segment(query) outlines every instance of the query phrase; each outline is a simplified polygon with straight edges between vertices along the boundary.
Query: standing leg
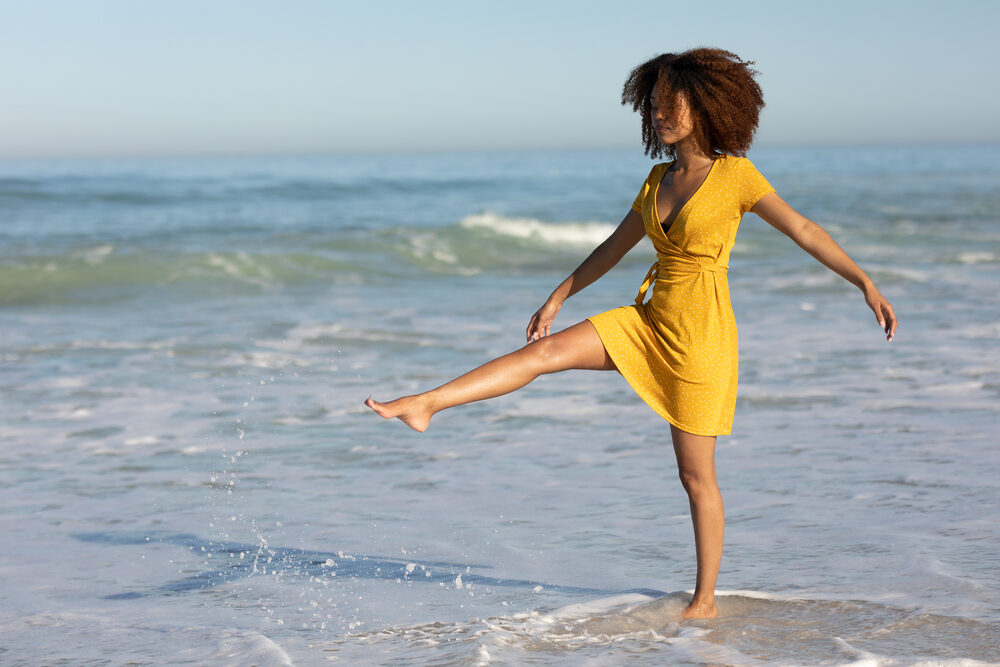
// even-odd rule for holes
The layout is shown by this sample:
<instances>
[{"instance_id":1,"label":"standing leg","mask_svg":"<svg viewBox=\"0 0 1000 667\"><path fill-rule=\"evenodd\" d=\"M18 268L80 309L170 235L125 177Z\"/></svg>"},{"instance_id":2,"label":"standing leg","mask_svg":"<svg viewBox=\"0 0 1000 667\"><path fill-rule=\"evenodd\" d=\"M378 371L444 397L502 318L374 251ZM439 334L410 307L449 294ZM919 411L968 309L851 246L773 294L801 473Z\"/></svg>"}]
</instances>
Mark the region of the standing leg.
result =
<instances>
[{"instance_id":1,"label":"standing leg","mask_svg":"<svg viewBox=\"0 0 1000 667\"><path fill-rule=\"evenodd\" d=\"M536 340L516 351L489 362L433 390L383 403L369 399L364 403L383 418L397 417L416 431L425 431L434 413L446 408L502 395L524 386L542 374L571 369L615 370L614 364L608 355L592 322L585 320L563 331Z\"/></svg>"},{"instance_id":2,"label":"standing leg","mask_svg":"<svg viewBox=\"0 0 1000 667\"><path fill-rule=\"evenodd\" d=\"M671 433L681 482L688 495L695 536L697 567L696 587L692 601L683 613L683 618L711 618L717 615L714 594L723 551L724 511L722 497L717 483L714 456L716 437L691 434L671 425Z\"/></svg>"}]
</instances>

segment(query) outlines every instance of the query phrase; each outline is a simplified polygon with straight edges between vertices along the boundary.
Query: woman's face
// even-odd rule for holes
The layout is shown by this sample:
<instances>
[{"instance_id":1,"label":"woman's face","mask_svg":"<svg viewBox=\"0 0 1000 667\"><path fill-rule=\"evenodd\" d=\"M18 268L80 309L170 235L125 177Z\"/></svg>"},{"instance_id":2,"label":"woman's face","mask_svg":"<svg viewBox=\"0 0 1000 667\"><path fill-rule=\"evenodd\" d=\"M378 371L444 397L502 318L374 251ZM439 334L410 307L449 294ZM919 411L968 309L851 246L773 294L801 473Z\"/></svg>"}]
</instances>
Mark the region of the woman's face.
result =
<instances>
[{"instance_id":1,"label":"woman's face","mask_svg":"<svg viewBox=\"0 0 1000 667\"><path fill-rule=\"evenodd\" d=\"M657 101L660 95L661 87L658 80L650 96L651 105L651 121L660 140L665 145L675 145L692 135L694 127L689 104L683 95L677 96L676 110L673 118L666 118L664 109L657 106Z\"/></svg>"}]
</instances>

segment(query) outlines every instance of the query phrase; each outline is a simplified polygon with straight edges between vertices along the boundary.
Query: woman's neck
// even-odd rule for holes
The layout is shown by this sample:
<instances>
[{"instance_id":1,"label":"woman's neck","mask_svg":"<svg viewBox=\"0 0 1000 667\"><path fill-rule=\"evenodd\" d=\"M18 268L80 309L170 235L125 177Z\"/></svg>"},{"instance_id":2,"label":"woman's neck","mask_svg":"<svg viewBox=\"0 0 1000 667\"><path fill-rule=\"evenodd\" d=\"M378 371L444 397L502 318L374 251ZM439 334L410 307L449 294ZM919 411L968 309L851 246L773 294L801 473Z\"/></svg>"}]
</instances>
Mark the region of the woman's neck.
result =
<instances>
[{"instance_id":1,"label":"woman's neck","mask_svg":"<svg viewBox=\"0 0 1000 667\"><path fill-rule=\"evenodd\" d=\"M714 160L702 151L694 142L692 137L689 137L674 145L674 164L673 169L677 171L687 171L702 168L707 164Z\"/></svg>"}]
</instances>

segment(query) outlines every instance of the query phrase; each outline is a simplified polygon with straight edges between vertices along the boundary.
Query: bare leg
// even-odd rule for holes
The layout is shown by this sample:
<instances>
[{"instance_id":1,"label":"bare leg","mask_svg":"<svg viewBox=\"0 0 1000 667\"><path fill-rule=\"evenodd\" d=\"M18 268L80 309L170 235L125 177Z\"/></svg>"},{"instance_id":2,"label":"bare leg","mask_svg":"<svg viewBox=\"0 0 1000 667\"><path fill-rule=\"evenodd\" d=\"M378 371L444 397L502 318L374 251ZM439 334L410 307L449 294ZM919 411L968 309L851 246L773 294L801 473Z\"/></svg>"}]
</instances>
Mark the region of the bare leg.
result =
<instances>
[{"instance_id":1,"label":"bare leg","mask_svg":"<svg viewBox=\"0 0 1000 667\"><path fill-rule=\"evenodd\" d=\"M525 386L540 375L571 369L614 370L615 366L606 351L594 326L585 320L563 331L535 340L520 349L489 362L433 390L416 395L404 397L383 404L370 398L364 402L383 418L397 417L416 431L425 431L433 414L446 408L503 395Z\"/></svg>"},{"instance_id":2,"label":"bare leg","mask_svg":"<svg viewBox=\"0 0 1000 667\"><path fill-rule=\"evenodd\" d=\"M689 497L691 513L695 536L697 567L696 587L692 601L683 613L683 618L711 618L717 615L714 593L722 556L724 528L724 510L722 498L717 483L714 456L716 437L691 434L671 425L671 433L681 481Z\"/></svg>"}]
</instances>

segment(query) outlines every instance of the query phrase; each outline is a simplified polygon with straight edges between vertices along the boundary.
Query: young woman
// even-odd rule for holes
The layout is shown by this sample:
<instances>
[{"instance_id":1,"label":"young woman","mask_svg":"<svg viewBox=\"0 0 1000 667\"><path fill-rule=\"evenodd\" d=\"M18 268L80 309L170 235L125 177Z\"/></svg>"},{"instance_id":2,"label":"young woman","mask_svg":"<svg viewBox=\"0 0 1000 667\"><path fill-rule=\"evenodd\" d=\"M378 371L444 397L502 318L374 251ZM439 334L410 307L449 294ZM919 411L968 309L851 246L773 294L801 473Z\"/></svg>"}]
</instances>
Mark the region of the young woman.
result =
<instances>
[{"instance_id":1,"label":"young woman","mask_svg":"<svg viewBox=\"0 0 1000 667\"><path fill-rule=\"evenodd\" d=\"M714 593L723 547L724 509L716 478L714 458L716 436L731 432L737 385L737 330L729 297L726 267L741 216L752 210L828 267L859 288L890 341L898 324L892 308L873 283L823 229L791 208L746 158L764 101L750 64L728 51L698 48L683 53L658 55L633 70L625 84L621 101L642 112L642 134L646 152L654 158L666 154L671 160L653 167L631 209L611 236L556 288L527 324L527 345L428 392L382 403L369 398L365 403L383 418L398 418L415 430L424 431L434 413L449 407L502 395L524 386L542 374L571 369L618 370L642 398L669 423L682 485L688 494L694 528L697 565L696 589L684 618L708 618L717 615ZM645 235L651 239L658 257L643 283L634 304L597 315L557 333L549 333L563 302L609 271ZM651 286L651 299L643 302Z\"/></svg>"}]
</instances>

